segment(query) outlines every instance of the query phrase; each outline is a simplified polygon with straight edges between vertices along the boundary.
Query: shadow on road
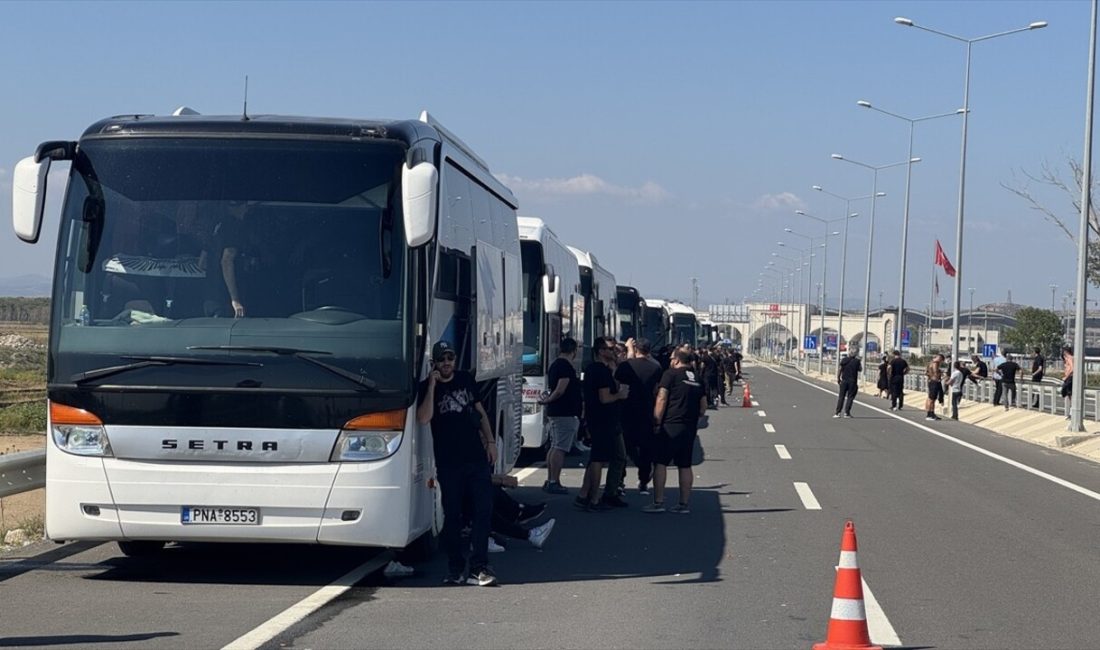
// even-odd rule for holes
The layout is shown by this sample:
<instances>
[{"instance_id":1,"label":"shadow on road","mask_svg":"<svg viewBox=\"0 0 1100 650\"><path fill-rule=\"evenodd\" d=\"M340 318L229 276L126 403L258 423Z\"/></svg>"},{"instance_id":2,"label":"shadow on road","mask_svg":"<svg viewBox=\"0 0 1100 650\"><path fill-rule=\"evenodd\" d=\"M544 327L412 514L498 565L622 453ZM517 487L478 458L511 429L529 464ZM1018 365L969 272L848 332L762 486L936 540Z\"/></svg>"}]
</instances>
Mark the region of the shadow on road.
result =
<instances>
[{"instance_id":1,"label":"shadow on road","mask_svg":"<svg viewBox=\"0 0 1100 650\"><path fill-rule=\"evenodd\" d=\"M151 632L120 635L89 635L83 634L42 636L0 637L0 647L29 647L67 645L78 645L98 643L118 643L147 641L158 638L179 636L178 632Z\"/></svg>"}]
</instances>

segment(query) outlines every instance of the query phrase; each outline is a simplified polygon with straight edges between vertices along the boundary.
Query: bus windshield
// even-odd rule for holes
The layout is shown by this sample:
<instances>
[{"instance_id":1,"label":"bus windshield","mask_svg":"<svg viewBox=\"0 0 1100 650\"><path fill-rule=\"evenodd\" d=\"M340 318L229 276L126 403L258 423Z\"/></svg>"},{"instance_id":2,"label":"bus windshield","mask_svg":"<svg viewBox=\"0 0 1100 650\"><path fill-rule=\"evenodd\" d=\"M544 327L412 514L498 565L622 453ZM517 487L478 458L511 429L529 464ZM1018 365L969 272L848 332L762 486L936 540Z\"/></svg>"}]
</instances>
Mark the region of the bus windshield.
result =
<instances>
[{"instance_id":1,"label":"bus windshield","mask_svg":"<svg viewBox=\"0 0 1100 650\"><path fill-rule=\"evenodd\" d=\"M696 320L693 316L687 315L673 314L672 319L673 333L674 343L697 345Z\"/></svg>"},{"instance_id":2,"label":"bus windshield","mask_svg":"<svg viewBox=\"0 0 1100 650\"><path fill-rule=\"evenodd\" d=\"M399 193L403 147L393 142L346 142L325 140L187 137L112 138L83 140L72 167L59 238L54 290L51 382L63 384L141 356L162 355L196 362L182 365L153 364L110 376L111 384L315 390L347 389L356 382L385 391L408 391L410 384L407 265ZM330 368L302 361L305 354ZM242 364L216 364L230 357Z\"/></svg>"},{"instance_id":3,"label":"bus windshield","mask_svg":"<svg viewBox=\"0 0 1100 650\"><path fill-rule=\"evenodd\" d=\"M544 374L544 348L542 339L544 320L542 281L544 270L544 258L541 244L536 241L521 241L521 254L523 275L524 333L524 344L522 360L524 376L540 376Z\"/></svg>"}]
</instances>

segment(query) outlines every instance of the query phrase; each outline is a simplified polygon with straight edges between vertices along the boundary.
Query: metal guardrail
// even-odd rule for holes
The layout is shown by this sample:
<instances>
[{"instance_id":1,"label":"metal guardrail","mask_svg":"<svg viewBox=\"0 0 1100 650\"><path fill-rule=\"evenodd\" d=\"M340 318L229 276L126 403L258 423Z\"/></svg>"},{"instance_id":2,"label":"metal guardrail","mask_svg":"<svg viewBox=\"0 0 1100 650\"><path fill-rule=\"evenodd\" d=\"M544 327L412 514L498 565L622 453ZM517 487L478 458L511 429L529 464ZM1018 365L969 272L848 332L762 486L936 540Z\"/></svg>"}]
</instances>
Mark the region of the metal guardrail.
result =
<instances>
[{"instance_id":1,"label":"metal guardrail","mask_svg":"<svg viewBox=\"0 0 1100 650\"><path fill-rule=\"evenodd\" d=\"M40 449L12 454L0 455L0 498L9 496L45 487L46 473L46 449Z\"/></svg>"}]
</instances>

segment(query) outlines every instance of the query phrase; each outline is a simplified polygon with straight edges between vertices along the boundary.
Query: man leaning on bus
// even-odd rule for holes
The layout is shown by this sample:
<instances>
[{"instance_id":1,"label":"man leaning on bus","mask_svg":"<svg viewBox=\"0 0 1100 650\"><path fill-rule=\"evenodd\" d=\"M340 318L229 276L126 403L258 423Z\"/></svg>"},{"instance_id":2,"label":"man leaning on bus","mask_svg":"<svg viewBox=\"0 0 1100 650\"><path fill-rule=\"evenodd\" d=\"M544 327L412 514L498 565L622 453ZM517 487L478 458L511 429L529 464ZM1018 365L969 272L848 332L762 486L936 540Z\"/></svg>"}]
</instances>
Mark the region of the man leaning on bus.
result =
<instances>
[{"instance_id":1,"label":"man leaning on bus","mask_svg":"<svg viewBox=\"0 0 1100 650\"><path fill-rule=\"evenodd\" d=\"M493 586L498 581L488 565L488 541L490 532L493 495L491 472L496 460L496 445L487 414L478 400L475 380L470 372L455 369L456 353L448 341L439 341L432 348L432 370L428 378L420 383L417 419L420 424L431 424L437 478L441 492L444 520L443 540L448 556L448 571L445 584L474 584L480 586ZM465 572L466 565L461 534L465 504L469 504L472 515L470 543L469 571Z\"/></svg>"}]
</instances>

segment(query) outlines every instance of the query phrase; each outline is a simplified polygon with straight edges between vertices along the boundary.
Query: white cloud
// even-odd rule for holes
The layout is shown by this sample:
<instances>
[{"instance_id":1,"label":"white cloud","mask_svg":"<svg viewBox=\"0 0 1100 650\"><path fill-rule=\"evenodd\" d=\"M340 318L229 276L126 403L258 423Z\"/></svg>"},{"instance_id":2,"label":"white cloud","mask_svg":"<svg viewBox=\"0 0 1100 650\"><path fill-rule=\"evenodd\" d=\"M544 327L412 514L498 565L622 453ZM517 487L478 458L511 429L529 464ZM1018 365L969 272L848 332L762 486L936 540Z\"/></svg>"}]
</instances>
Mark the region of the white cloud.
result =
<instances>
[{"instance_id":1,"label":"white cloud","mask_svg":"<svg viewBox=\"0 0 1100 650\"><path fill-rule=\"evenodd\" d=\"M646 203L658 203L671 198L672 194L655 182L648 181L637 187L631 187L615 185L595 175L585 173L567 178L526 179L501 173L497 178L519 195L527 195L543 197L563 197L600 195Z\"/></svg>"},{"instance_id":2,"label":"white cloud","mask_svg":"<svg viewBox=\"0 0 1100 650\"><path fill-rule=\"evenodd\" d=\"M790 192L784 192L777 194L765 194L761 196L754 202L753 207L757 209L770 210L804 209L806 205L804 201L796 195Z\"/></svg>"}]
</instances>

